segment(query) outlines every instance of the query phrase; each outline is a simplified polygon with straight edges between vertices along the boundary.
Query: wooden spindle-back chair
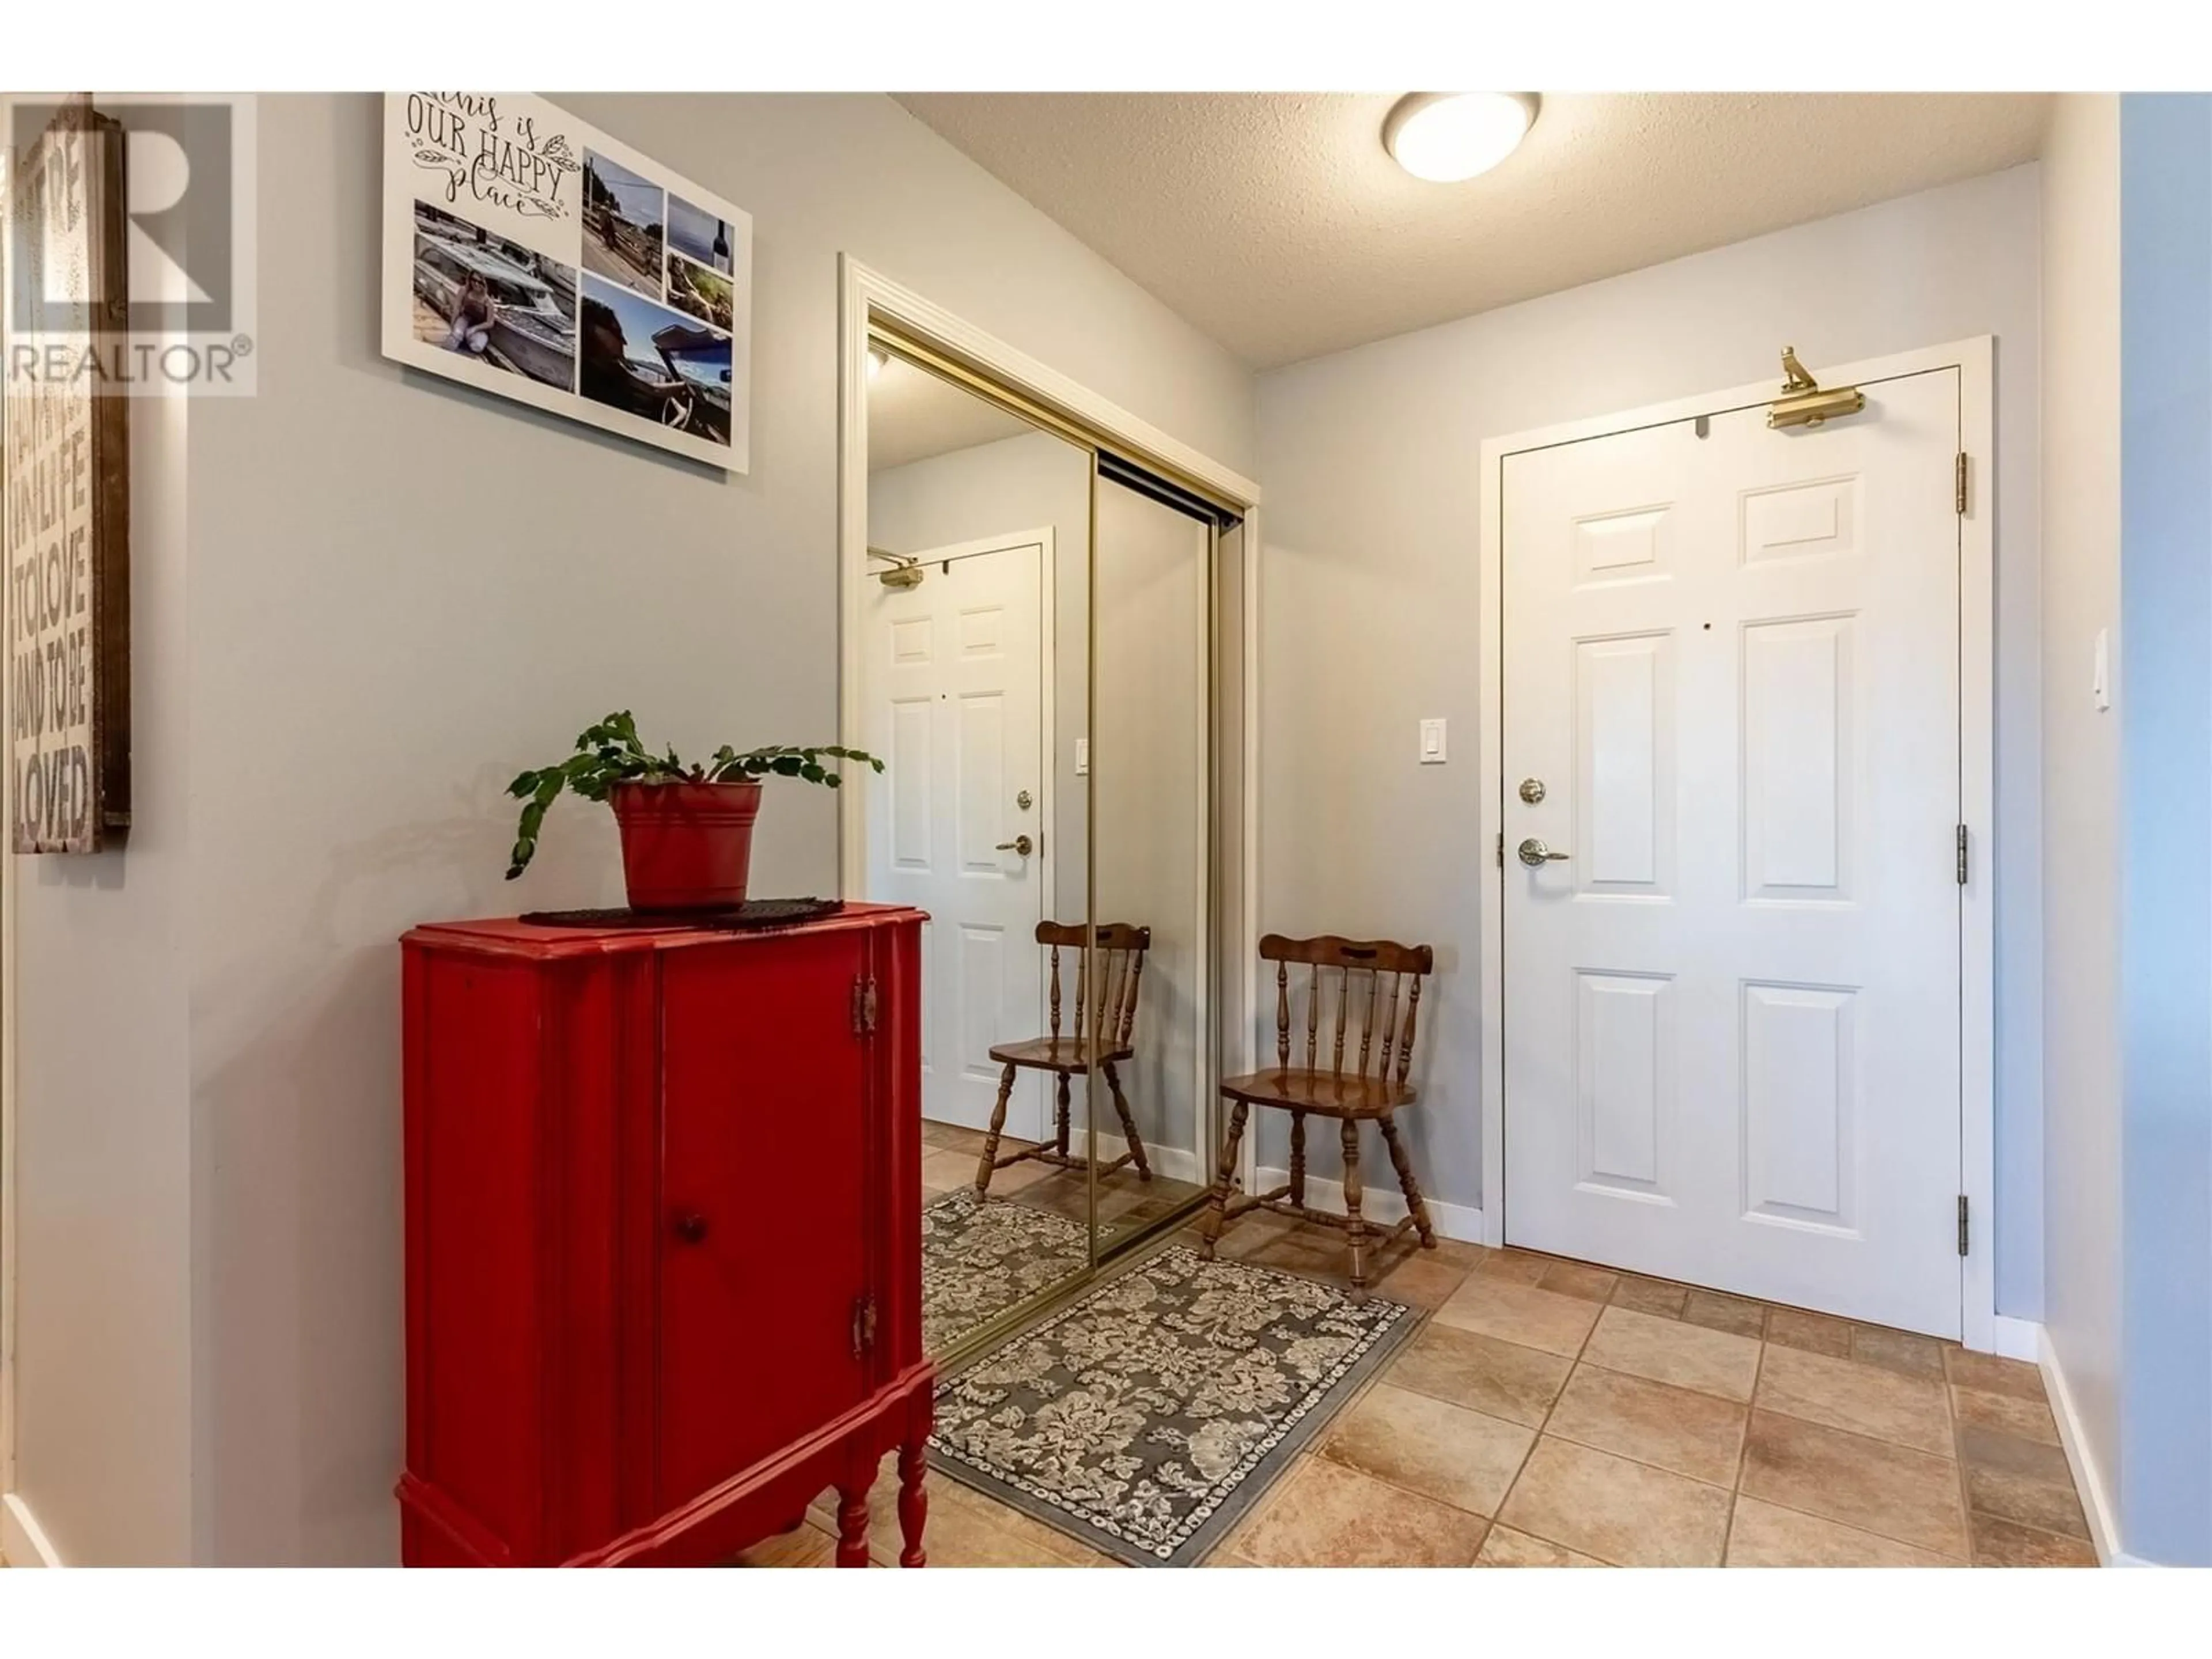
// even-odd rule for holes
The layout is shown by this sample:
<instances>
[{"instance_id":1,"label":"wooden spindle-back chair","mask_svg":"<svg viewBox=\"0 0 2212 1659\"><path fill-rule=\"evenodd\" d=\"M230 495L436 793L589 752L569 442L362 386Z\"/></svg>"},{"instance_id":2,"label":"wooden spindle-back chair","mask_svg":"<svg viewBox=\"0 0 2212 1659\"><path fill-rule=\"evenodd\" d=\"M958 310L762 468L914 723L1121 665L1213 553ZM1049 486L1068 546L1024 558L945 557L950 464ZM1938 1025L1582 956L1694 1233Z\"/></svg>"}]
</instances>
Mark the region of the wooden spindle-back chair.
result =
<instances>
[{"instance_id":1,"label":"wooden spindle-back chair","mask_svg":"<svg viewBox=\"0 0 2212 1659\"><path fill-rule=\"evenodd\" d=\"M1202 1253L1210 1257L1226 1224L1257 1208L1340 1229L1349 1235L1354 1297L1365 1297L1367 1252L1385 1249L1411 1228L1418 1230L1422 1248L1435 1248L1434 1233L1394 1115L1418 1097L1409 1079L1423 981L1433 969L1431 947L1327 936L1297 940L1270 933L1260 942L1260 956L1276 968L1277 1048L1275 1066L1223 1080L1219 1089L1233 1105L1205 1227ZM1291 1161L1287 1183L1267 1193L1232 1200L1237 1162L1250 1106L1284 1109L1291 1115ZM1364 1219L1358 1127L1369 1119L1377 1123L1407 1205L1407 1216L1386 1231ZM1306 1207L1305 1121L1309 1114L1340 1121L1345 1213L1338 1215Z\"/></svg>"},{"instance_id":2,"label":"wooden spindle-back chair","mask_svg":"<svg viewBox=\"0 0 2212 1659\"><path fill-rule=\"evenodd\" d=\"M986 1195L994 1170L1029 1158L1069 1170L1084 1167L1086 1158L1071 1151L1070 1078L1098 1064L1117 1112L1128 1150L1098 1171L1103 1176L1133 1163L1141 1180L1152 1179L1148 1159L1119 1079L1115 1063L1132 1058L1139 991L1150 940L1149 927L1121 923L1100 925L1096 931L1096 952L1085 951L1085 927L1046 921L1035 932L1037 944L1049 947L1049 1035L1042 1039L994 1046L988 1054L1005 1067L977 1172L975 1191ZM1013 1085L1022 1069L1044 1070L1056 1075L1054 1133L1051 1140L1000 1157L999 1151ZM1063 1034L1062 951L1073 952L1075 981L1073 1025ZM1098 983L1096 1000L1088 981L1094 956Z\"/></svg>"}]
</instances>

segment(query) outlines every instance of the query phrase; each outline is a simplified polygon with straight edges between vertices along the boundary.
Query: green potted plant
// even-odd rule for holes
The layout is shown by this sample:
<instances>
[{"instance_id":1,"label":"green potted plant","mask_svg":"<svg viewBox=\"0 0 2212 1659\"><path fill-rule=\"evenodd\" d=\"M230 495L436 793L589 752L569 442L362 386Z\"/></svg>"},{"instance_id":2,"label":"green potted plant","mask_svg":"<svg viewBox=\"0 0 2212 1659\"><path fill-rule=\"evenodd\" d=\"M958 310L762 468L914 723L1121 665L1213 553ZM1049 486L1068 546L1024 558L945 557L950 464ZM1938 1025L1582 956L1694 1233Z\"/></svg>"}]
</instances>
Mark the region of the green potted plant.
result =
<instances>
[{"instance_id":1,"label":"green potted plant","mask_svg":"<svg viewBox=\"0 0 2212 1659\"><path fill-rule=\"evenodd\" d=\"M620 832L629 904L637 910L685 910L740 905L746 896L751 837L764 776L787 776L836 788L842 779L826 762L860 762L881 774L884 763L860 750L840 746L769 746L740 752L725 744L704 763L685 763L672 746L658 755L642 745L631 713L612 713L579 735L572 756L552 767L520 773L509 787L509 794L524 800L507 878L519 878L533 857L545 812L564 790L612 806Z\"/></svg>"}]
</instances>

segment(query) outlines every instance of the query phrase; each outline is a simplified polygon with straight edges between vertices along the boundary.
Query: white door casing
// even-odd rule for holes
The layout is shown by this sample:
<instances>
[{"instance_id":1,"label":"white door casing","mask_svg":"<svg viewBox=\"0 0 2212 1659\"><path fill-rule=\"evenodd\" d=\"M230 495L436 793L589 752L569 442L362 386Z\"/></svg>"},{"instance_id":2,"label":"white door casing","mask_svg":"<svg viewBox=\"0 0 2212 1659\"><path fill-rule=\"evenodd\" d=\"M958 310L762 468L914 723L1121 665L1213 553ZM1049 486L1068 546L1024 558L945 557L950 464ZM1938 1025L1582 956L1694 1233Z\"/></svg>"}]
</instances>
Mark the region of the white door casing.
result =
<instances>
[{"instance_id":1,"label":"white door casing","mask_svg":"<svg viewBox=\"0 0 2212 1659\"><path fill-rule=\"evenodd\" d=\"M1001 1069L988 1057L991 1045L1041 1035L1044 999L1041 953L1033 939L1048 890L1051 532L1047 529L920 553L927 574L919 586L896 590L875 582L863 596L863 747L886 761L884 775L867 774L866 897L923 908L923 1115L935 1121L979 1127L988 1124ZM1042 1093L1024 1087L1011 1103L1006 1132L1028 1140L1039 1135ZM1027 855L1005 845L1026 834L1032 846Z\"/></svg>"},{"instance_id":2,"label":"white door casing","mask_svg":"<svg viewBox=\"0 0 2212 1659\"><path fill-rule=\"evenodd\" d=\"M1502 1022L1504 1237L1510 1243L1950 1337L1962 1332L1955 1209L1961 1184L1961 901L1953 839L1961 807L1960 525L1953 504L1954 461L1961 448L1961 371L1948 367L1870 387L1866 413L1813 431L1771 432L1757 406L1502 456ZM1516 854L1528 836L1569 857L1530 869ZM1520 798L1523 778L1542 781L1540 802Z\"/></svg>"}]
</instances>

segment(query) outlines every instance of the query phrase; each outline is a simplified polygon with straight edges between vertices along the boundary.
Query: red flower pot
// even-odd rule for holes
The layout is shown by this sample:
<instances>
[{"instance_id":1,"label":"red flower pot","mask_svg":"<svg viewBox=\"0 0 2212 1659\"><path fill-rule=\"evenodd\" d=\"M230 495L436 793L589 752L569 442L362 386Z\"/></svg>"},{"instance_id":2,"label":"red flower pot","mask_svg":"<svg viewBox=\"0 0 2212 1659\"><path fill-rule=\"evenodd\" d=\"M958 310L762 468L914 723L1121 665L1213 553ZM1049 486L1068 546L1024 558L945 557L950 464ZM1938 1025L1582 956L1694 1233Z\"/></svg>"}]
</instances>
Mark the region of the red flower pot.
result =
<instances>
[{"instance_id":1,"label":"red flower pot","mask_svg":"<svg viewBox=\"0 0 2212 1659\"><path fill-rule=\"evenodd\" d=\"M640 910L685 910L736 906L746 897L752 832L763 786L757 781L707 783L617 784L608 793L620 830L627 893L630 908Z\"/></svg>"}]
</instances>

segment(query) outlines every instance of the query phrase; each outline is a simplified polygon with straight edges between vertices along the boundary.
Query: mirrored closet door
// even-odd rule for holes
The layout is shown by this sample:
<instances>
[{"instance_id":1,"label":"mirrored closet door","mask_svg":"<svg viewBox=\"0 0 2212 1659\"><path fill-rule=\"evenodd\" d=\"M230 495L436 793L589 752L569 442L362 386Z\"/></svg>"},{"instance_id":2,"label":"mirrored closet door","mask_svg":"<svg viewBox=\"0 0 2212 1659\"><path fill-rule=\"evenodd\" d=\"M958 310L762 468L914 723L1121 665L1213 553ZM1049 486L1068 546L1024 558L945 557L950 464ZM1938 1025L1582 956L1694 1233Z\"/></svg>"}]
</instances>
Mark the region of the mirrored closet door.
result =
<instances>
[{"instance_id":1,"label":"mirrored closet door","mask_svg":"<svg viewBox=\"0 0 2212 1659\"><path fill-rule=\"evenodd\" d=\"M1218 783L1222 514L1212 505L1116 459L1081 428L888 330L872 335L867 379L867 550L855 623L860 743L887 764L865 781L863 898L923 909L924 1344L940 1362L977 1352L1129 1252L1148 1248L1190 1220L1212 1174L1222 1005Z\"/></svg>"},{"instance_id":2,"label":"mirrored closet door","mask_svg":"<svg viewBox=\"0 0 2212 1659\"><path fill-rule=\"evenodd\" d=\"M1103 1251L1123 1245L1203 1193L1212 1162L1206 1133L1212 1072L1210 893L1209 570L1215 527L1212 513L1139 477L1109 456L1102 457L1096 500L1091 629L1094 699L1087 782L1092 824L1091 869L1102 982L1100 1061L1093 1083L1097 1227Z\"/></svg>"},{"instance_id":3,"label":"mirrored closet door","mask_svg":"<svg viewBox=\"0 0 2212 1659\"><path fill-rule=\"evenodd\" d=\"M1087 699L1091 456L1087 450L883 345L868 361L868 570L860 607L864 746L887 763L868 783L865 897L924 909L922 1010L926 1347L945 1352L1088 1271L1092 1261L1086 1125L1087 1073L1073 1004L1087 888L1085 813L1075 757Z\"/></svg>"}]
</instances>

